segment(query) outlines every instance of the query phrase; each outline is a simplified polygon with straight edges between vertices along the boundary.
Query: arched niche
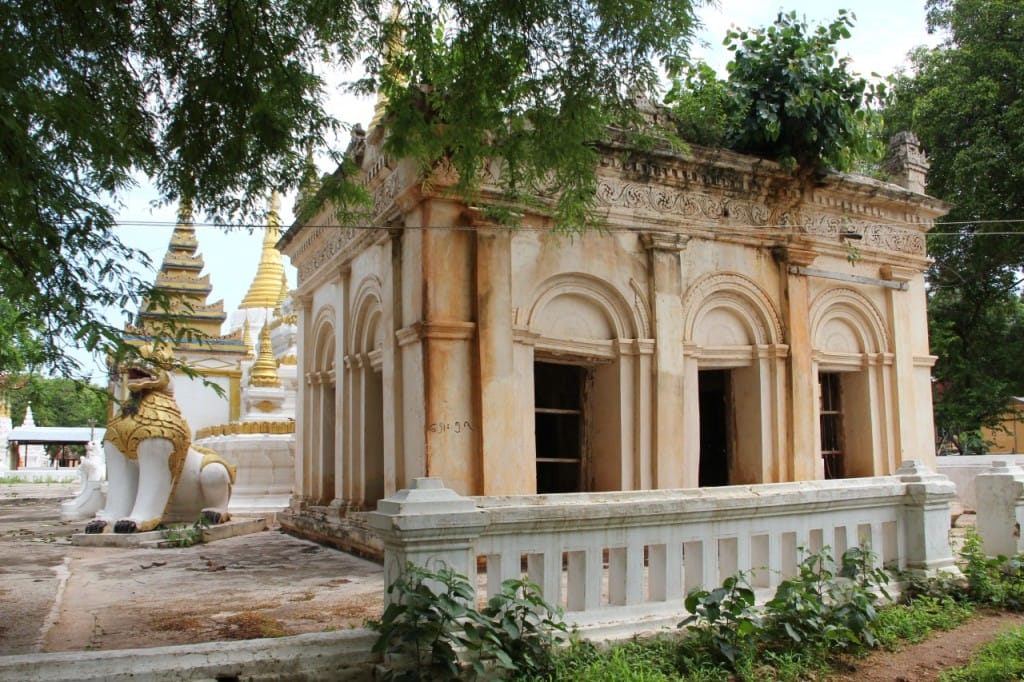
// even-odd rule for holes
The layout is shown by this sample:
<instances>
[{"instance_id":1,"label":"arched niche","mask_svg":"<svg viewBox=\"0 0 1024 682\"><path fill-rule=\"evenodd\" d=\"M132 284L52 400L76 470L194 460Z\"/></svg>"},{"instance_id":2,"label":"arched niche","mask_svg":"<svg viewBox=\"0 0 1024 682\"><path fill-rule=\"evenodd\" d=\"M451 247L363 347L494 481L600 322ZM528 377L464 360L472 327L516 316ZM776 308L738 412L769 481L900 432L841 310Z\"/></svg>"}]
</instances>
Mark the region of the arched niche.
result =
<instances>
[{"instance_id":1,"label":"arched niche","mask_svg":"<svg viewBox=\"0 0 1024 682\"><path fill-rule=\"evenodd\" d=\"M528 325L532 331L544 337L569 339L573 338L600 341L637 338L637 332L642 326L623 296L610 285L602 280L582 273L566 273L547 280L535 292L528 319ZM649 332L642 330L642 337L646 338Z\"/></svg>"},{"instance_id":2,"label":"arched niche","mask_svg":"<svg viewBox=\"0 0 1024 682\"><path fill-rule=\"evenodd\" d=\"M824 475L828 478L867 476L888 473L884 465L890 409L889 382L886 378L886 369L891 360L890 334L880 312L864 295L850 288L836 287L820 293L812 302L809 311L810 335L815 363L819 413L816 425Z\"/></svg>"},{"instance_id":3,"label":"arched niche","mask_svg":"<svg viewBox=\"0 0 1024 682\"><path fill-rule=\"evenodd\" d=\"M303 455L308 464L305 468L311 475L303 484L311 499L325 505L334 500L336 479L336 439L335 435L336 417L335 367L336 347L336 338L333 320L336 312L330 307L325 307L318 312L312 327L313 340L311 369L306 375L308 389L307 412L310 423L303 427L308 436L307 442L310 446L309 456Z\"/></svg>"},{"instance_id":4,"label":"arched niche","mask_svg":"<svg viewBox=\"0 0 1024 682\"><path fill-rule=\"evenodd\" d=\"M385 494L383 356L384 329L381 280L375 276L367 276L356 287L353 298L346 364L346 393L345 422L346 450L344 478L347 482L346 493L347 501L355 507L373 508Z\"/></svg>"},{"instance_id":5,"label":"arched niche","mask_svg":"<svg viewBox=\"0 0 1024 682\"><path fill-rule=\"evenodd\" d=\"M382 318L383 314L381 281L375 276L371 276L364 279L359 285L353 298L353 314L348 348L351 354L369 354L377 351L378 356L383 346L383 329Z\"/></svg>"},{"instance_id":6,"label":"arched niche","mask_svg":"<svg viewBox=\"0 0 1024 682\"><path fill-rule=\"evenodd\" d=\"M528 373L521 383L530 400L528 409L533 411L532 431L538 492L565 492L581 490L622 490L637 487L637 420L650 396L638 387L650 379L640 369L651 351L636 340L647 339L650 333L645 317L629 304L627 297L607 281L582 273L564 273L546 280L534 291L526 320L529 334L519 336L525 352L520 374Z\"/></svg>"},{"instance_id":7,"label":"arched niche","mask_svg":"<svg viewBox=\"0 0 1024 682\"><path fill-rule=\"evenodd\" d=\"M779 405L784 383L784 335L780 315L765 290L749 278L738 273L716 272L703 277L692 285L683 296L684 372L684 430L689 434L685 456L690 458L689 479L702 486L760 483L778 479L783 438L782 411Z\"/></svg>"},{"instance_id":8,"label":"arched niche","mask_svg":"<svg viewBox=\"0 0 1024 682\"><path fill-rule=\"evenodd\" d=\"M888 353L891 346L888 331L881 315L875 306L863 295L853 290L844 288L834 288L819 294L811 304L810 312L812 348L821 353L845 354Z\"/></svg>"},{"instance_id":9,"label":"arched niche","mask_svg":"<svg viewBox=\"0 0 1024 682\"><path fill-rule=\"evenodd\" d=\"M716 273L703 278L690 287L683 299L684 321L684 338L686 342L701 346L773 345L781 343L783 334L780 316L765 291L752 280L737 273Z\"/></svg>"},{"instance_id":10,"label":"arched niche","mask_svg":"<svg viewBox=\"0 0 1024 682\"><path fill-rule=\"evenodd\" d=\"M319 311L313 325L313 344L311 370L318 372L329 372L334 368L336 345L336 339L333 320L335 315L333 308L327 307Z\"/></svg>"}]
</instances>

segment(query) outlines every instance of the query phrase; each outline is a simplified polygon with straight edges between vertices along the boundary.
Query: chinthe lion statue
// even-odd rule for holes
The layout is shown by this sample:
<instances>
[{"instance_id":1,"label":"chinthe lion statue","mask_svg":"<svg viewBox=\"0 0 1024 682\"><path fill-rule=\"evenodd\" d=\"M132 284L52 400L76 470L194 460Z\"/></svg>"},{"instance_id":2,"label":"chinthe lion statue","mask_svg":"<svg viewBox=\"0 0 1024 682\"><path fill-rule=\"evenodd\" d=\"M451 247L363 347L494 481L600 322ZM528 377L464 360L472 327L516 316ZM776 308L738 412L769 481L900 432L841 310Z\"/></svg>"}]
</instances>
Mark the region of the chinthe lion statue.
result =
<instances>
[{"instance_id":1,"label":"chinthe lion statue","mask_svg":"<svg viewBox=\"0 0 1024 682\"><path fill-rule=\"evenodd\" d=\"M86 533L126 533L152 531L163 523L195 521L200 515L211 524L228 521L228 506L236 469L212 451L191 446L191 433L174 397L171 376L167 369L170 365L170 352L147 345L140 348L140 354L154 362L145 365L137 364L121 368L114 383L119 383L127 395L116 404L116 413L109 421L103 445L106 461L108 483L106 505L85 528Z\"/></svg>"}]
</instances>

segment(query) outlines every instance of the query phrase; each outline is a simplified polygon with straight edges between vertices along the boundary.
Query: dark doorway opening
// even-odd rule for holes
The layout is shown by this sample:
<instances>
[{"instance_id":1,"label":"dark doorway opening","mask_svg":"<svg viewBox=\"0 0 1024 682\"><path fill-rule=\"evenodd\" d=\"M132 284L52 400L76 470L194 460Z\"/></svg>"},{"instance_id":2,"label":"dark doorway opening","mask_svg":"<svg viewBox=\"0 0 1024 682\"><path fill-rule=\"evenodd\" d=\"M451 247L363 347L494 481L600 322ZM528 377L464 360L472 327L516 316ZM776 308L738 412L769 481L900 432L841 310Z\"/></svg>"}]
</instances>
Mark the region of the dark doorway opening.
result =
<instances>
[{"instance_id":1,"label":"dark doorway opening","mask_svg":"<svg viewBox=\"0 0 1024 682\"><path fill-rule=\"evenodd\" d=\"M369 370L365 378L366 384L364 407L364 496L364 508L376 510L377 502L385 497L384 445L383 378L382 372Z\"/></svg>"},{"instance_id":2,"label":"dark doorway opening","mask_svg":"<svg viewBox=\"0 0 1024 682\"><path fill-rule=\"evenodd\" d=\"M723 486L729 484L730 434L730 400L729 372L725 370L698 371L700 426L699 486L704 487Z\"/></svg>"},{"instance_id":3,"label":"dark doorway opening","mask_svg":"<svg viewBox=\"0 0 1024 682\"><path fill-rule=\"evenodd\" d=\"M575 492L581 491L584 438L584 389L588 369L578 366L539 362L534 364L536 470L537 494Z\"/></svg>"}]
</instances>

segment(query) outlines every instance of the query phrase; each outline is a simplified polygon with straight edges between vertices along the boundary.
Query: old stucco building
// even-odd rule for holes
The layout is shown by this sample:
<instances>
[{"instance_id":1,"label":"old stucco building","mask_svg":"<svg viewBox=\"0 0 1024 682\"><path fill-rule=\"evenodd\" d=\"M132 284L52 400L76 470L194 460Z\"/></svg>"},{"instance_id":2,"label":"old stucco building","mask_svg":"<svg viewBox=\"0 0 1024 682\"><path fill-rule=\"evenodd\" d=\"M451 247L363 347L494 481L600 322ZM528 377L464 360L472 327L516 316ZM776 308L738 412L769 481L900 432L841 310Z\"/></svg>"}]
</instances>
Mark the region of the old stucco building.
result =
<instances>
[{"instance_id":1,"label":"old stucco building","mask_svg":"<svg viewBox=\"0 0 1024 682\"><path fill-rule=\"evenodd\" d=\"M687 154L665 151L625 156L610 148L599 171L598 207L607 218L608 231L572 238L558 235L544 216L526 215L515 231L488 225L478 208L446 195L443 168L425 183L413 163L382 157L378 129L353 150L376 205L372 226L341 227L330 208L286 233L279 246L297 267L301 384L298 414L297 490L285 525L357 548L366 546L361 513L420 476L435 476L460 493L492 495L678 488L890 474L907 458L933 462L934 452L924 278L926 232L945 207L922 193L924 161L911 140L901 140L900 185L842 174L797 180L765 160L695 147Z\"/></svg>"}]
</instances>

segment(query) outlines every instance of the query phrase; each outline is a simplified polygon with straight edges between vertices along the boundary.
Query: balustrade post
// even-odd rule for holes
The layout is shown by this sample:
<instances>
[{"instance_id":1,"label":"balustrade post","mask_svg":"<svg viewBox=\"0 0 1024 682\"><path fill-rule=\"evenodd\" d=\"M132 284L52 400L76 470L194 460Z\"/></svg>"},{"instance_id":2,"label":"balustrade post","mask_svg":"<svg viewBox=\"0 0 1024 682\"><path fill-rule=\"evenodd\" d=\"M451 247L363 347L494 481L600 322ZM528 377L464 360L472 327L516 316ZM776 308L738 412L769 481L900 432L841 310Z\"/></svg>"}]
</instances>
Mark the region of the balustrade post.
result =
<instances>
[{"instance_id":1,"label":"balustrade post","mask_svg":"<svg viewBox=\"0 0 1024 682\"><path fill-rule=\"evenodd\" d=\"M906 501L904 505L904 530L905 568L909 571L929 576L942 572L958 573L949 538L952 502L956 494L955 485L945 476L934 472L919 460L905 460L895 474L906 486Z\"/></svg>"},{"instance_id":2,"label":"balustrade post","mask_svg":"<svg viewBox=\"0 0 1024 682\"><path fill-rule=\"evenodd\" d=\"M1020 467L1005 460L994 460L990 470L975 477L977 529L982 539L982 548L988 556L1014 556L1024 551L1024 544L1021 537L1021 528L1024 523L1024 471Z\"/></svg>"},{"instance_id":3,"label":"balustrade post","mask_svg":"<svg viewBox=\"0 0 1024 682\"><path fill-rule=\"evenodd\" d=\"M385 548L384 567L385 585L391 585L403 572L408 563L433 571L449 568L475 582L476 570L475 542L488 523L488 513L478 508L473 500L445 487L440 478L415 478L411 488L399 490L393 495L378 502L377 510L368 514L368 524L382 540ZM386 595L386 601L392 598Z\"/></svg>"}]
</instances>

